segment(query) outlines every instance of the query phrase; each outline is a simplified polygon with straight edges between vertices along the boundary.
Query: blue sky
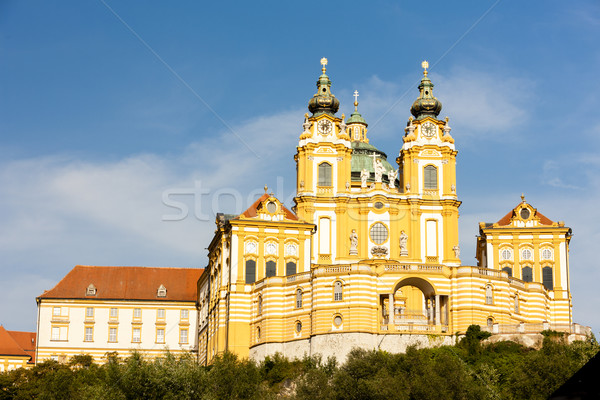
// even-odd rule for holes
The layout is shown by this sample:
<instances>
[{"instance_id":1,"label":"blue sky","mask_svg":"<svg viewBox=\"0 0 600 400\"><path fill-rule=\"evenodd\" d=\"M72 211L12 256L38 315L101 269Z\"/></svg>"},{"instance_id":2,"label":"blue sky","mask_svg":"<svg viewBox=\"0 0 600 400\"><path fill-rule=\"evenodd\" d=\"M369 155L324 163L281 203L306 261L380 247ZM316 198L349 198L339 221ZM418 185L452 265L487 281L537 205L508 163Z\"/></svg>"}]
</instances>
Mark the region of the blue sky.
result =
<instances>
[{"instance_id":1,"label":"blue sky","mask_svg":"<svg viewBox=\"0 0 600 400\"><path fill-rule=\"evenodd\" d=\"M600 238L599 120L600 56L600 4L589 0L568 4L563 1L527 2L504 1L456 2L350 2L226 2L72 1L54 2L1 0L0 6L0 323L13 330L35 330L35 297L56 284L75 264L203 267L216 211L239 212L268 184L289 206L295 180L293 156L309 98L313 95L322 57L328 57L332 89L341 102L340 114L352 112L352 91L360 91L360 111L369 124L370 142L395 159L421 74L420 61L428 59L436 96L443 102L442 117L448 115L459 152L457 190L462 203L460 222L462 263L473 265L478 221L497 221L520 201L520 194L547 216L572 227L571 276L575 321L600 331L596 285L600 272L595 249ZM164 202L184 203L187 213Z\"/></svg>"}]
</instances>

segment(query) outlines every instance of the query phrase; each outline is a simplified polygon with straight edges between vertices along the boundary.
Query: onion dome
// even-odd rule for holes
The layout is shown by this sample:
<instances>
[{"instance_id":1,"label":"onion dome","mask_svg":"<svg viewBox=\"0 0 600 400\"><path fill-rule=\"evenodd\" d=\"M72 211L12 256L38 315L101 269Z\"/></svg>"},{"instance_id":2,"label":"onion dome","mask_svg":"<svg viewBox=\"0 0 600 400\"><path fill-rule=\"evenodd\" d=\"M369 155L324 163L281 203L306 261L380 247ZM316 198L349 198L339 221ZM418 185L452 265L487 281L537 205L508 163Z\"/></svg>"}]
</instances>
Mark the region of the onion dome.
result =
<instances>
[{"instance_id":1,"label":"onion dome","mask_svg":"<svg viewBox=\"0 0 600 400\"><path fill-rule=\"evenodd\" d=\"M338 110L340 104L338 99L330 92L331 82L329 78L325 73L326 71L327 59L322 57L321 61L322 67L322 74L319 78L316 83L318 90L309 101L308 108L311 113L315 116L325 113L329 114L333 116Z\"/></svg>"},{"instance_id":2,"label":"onion dome","mask_svg":"<svg viewBox=\"0 0 600 400\"><path fill-rule=\"evenodd\" d=\"M368 125L365 120L362 116L357 110L358 106L358 101L357 99L359 95L358 96L358 91L355 90L354 95L355 99L354 104L355 110L347 120L346 123L348 125L356 123L359 123L368 126Z\"/></svg>"},{"instance_id":3,"label":"onion dome","mask_svg":"<svg viewBox=\"0 0 600 400\"><path fill-rule=\"evenodd\" d=\"M424 69L424 76L418 88L420 92L419 98L412 104L411 111L412 115L418 120L428 116L435 118L438 116L442 108L441 102L433 96L433 88L434 86L429 78L427 69L429 66L427 61L423 61L422 66Z\"/></svg>"}]
</instances>

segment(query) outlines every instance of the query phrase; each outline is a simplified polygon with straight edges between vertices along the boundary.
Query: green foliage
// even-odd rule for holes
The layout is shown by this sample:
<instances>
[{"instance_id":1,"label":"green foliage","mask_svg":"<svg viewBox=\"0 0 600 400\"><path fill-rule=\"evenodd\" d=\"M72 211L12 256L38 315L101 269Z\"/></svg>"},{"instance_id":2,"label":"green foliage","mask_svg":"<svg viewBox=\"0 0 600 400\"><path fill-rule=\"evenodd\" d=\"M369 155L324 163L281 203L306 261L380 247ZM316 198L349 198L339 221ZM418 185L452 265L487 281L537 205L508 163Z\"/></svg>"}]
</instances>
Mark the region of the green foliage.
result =
<instances>
[{"instance_id":1,"label":"green foliage","mask_svg":"<svg viewBox=\"0 0 600 400\"><path fill-rule=\"evenodd\" d=\"M146 359L143 354L135 352L123 360L112 353L107 354L105 363L98 365L87 355L75 355L66 365L47 360L30 369L20 369L0 374L0 399L169 399L198 399L209 400L232 399L376 399L461 399L545 399L600 350L595 338L568 344L561 335L547 333L541 350L531 350L513 342L481 343L488 335L476 328L470 328L458 345L424 349L408 348L406 354L391 354L383 351L356 349L351 351L345 363L339 366L333 357L325 361L319 356L306 356L301 359L290 360L279 354L267 357L260 364L228 353L218 356L211 367L204 367L198 364L193 353L177 357L167 352L159 359Z\"/></svg>"}]
</instances>

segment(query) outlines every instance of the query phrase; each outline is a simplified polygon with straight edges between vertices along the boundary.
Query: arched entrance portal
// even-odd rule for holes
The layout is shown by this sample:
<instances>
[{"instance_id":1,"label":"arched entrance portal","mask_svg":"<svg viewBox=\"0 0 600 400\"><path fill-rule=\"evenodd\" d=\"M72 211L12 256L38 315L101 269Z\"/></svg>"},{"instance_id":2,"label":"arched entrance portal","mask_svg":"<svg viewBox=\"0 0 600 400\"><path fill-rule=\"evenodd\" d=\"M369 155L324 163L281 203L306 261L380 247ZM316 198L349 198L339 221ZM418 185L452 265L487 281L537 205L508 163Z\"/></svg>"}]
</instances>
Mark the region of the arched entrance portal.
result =
<instances>
[{"instance_id":1,"label":"arched entrance portal","mask_svg":"<svg viewBox=\"0 0 600 400\"><path fill-rule=\"evenodd\" d=\"M432 284L423 278L413 277L407 277L396 283L389 294L380 296L383 322L386 326L385 330L404 331L434 331L443 332L447 331L448 319L448 296L437 294Z\"/></svg>"}]
</instances>

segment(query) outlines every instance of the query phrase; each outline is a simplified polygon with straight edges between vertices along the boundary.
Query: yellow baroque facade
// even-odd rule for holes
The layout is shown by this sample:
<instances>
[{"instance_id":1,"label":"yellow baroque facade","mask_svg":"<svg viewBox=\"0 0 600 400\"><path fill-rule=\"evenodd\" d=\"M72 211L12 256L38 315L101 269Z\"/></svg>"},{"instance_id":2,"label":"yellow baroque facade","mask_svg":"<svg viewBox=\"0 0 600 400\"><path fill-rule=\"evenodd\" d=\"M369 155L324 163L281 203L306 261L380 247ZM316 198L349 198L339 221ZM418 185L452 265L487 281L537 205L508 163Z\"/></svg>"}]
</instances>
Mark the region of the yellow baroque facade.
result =
<instances>
[{"instance_id":1,"label":"yellow baroque facade","mask_svg":"<svg viewBox=\"0 0 600 400\"><path fill-rule=\"evenodd\" d=\"M217 230L209 248L209 265L198 282L199 305L198 350L201 362L208 363L224 350L258 359L279 351L290 357L314 354L344 358L352 347L375 348L401 353L411 343L423 346L454 343L456 333L465 332L469 325L477 324L494 333L531 333L553 328L582 336L586 329L572 322L571 294L569 290L568 247L572 231L561 223L554 223L524 201L496 224L481 224L477 248L478 266L461 265L458 232L459 205L456 177L456 149L448 118L438 119L442 104L433 94L433 85L428 77L426 61L417 99L413 104L394 168L384 153L368 142L368 125L358 110L357 92L351 117L336 117L340 101L331 93L331 82L326 72L327 59L323 59L316 93L310 100L296 149L297 183L294 211L287 210L272 194L266 193L241 215L217 214Z\"/></svg>"}]
</instances>

